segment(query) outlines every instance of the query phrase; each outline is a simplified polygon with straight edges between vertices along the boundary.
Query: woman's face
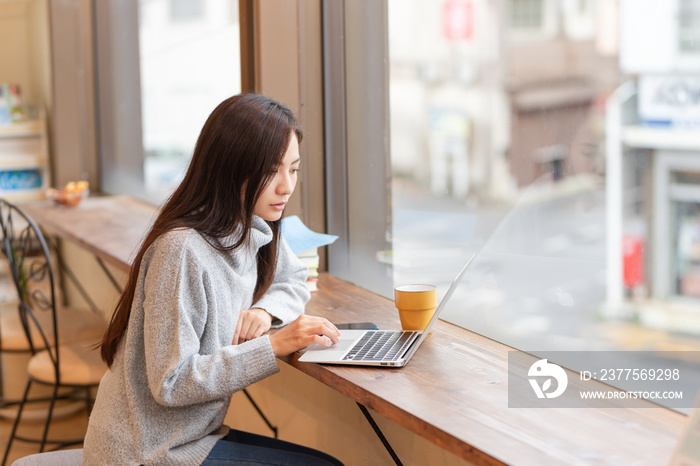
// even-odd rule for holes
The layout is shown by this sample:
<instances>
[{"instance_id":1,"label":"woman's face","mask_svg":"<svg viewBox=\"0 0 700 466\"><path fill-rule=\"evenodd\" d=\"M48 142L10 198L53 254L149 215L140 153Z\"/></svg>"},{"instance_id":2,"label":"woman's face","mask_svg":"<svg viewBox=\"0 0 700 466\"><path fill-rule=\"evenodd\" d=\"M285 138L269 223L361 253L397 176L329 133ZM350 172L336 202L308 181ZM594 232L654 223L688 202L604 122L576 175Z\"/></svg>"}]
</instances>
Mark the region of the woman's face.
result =
<instances>
[{"instance_id":1,"label":"woman's face","mask_svg":"<svg viewBox=\"0 0 700 466\"><path fill-rule=\"evenodd\" d=\"M288 201L295 188L300 164L299 145L295 134L292 134L289 145L284 156L282 163L278 166L275 174L258 199L254 208L254 214L266 220L271 221L279 220Z\"/></svg>"}]
</instances>

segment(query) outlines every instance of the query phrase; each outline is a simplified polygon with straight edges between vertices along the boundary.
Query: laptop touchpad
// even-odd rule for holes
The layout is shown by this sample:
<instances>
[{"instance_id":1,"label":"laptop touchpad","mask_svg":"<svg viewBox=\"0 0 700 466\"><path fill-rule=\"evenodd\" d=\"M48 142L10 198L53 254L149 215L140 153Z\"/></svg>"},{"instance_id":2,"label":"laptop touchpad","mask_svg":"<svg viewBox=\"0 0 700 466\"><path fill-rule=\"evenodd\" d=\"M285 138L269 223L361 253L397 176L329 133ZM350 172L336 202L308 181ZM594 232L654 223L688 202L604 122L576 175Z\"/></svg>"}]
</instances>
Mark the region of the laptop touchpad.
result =
<instances>
[{"instance_id":1,"label":"laptop touchpad","mask_svg":"<svg viewBox=\"0 0 700 466\"><path fill-rule=\"evenodd\" d=\"M321 352L326 353L325 357L329 356L331 352L340 356L350 349L353 345L366 331L364 330L343 330L339 339L339 342L330 346L326 346L319 344L313 344L306 348L299 351L299 353L314 352Z\"/></svg>"}]
</instances>

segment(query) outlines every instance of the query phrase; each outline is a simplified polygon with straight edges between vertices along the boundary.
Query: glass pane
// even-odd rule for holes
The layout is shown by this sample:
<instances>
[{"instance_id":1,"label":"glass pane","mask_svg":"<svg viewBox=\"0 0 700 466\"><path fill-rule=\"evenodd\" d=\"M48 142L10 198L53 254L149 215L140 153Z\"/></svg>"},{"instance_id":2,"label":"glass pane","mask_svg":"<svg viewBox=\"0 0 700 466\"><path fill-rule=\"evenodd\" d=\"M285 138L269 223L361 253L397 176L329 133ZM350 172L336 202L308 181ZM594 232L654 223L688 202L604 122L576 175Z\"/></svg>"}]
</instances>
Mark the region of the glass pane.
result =
<instances>
[{"instance_id":1,"label":"glass pane","mask_svg":"<svg viewBox=\"0 0 700 466\"><path fill-rule=\"evenodd\" d=\"M514 29L535 29L541 27L543 20L543 0L510 0L510 17L511 21L510 26Z\"/></svg>"},{"instance_id":2,"label":"glass pane","mask_svg":"<svg viewBox=\"0 0 700 466\"><path fill-rule=\"evenodd\" d=\"M677 172L672 172L672 183L689 184L700 185L700 172L690 171L684 171L680 172L676 171Z\"/></svg>"},{"instance_id":3,"label":"glass pane","mask_svg":"<svg viewBox=\"0 0 700 466\"><path fill-rule=\"evenodd\" d=\"M240 91L240 43L238 13L238 0L201 0L196 2L177 0L139 0L139 33L141 96L143 131L145 189L149 198L163 199L180 181L189 162L198 134L210 112L224 99Z\"/></svg>"},{"instance_id":4,"label":"glass pane","mask_svg":"<svg viewBox=\"0 0 700 466\"><path fill-rule=\"evenodd\" d=\"M664 220L659 216L672 214L670 197L658 213L657 200L669 187L659 185L658 152L666 148L682 152L686 160L700 160L700 144L694 132L700 124L700 80L676 72L684 48L673 39L689 20L680 18L671 3L601 0L595 2L514 0L508 2L388 0L392 196L391 258L395 285L426 282L438 285L441 297L472 254L477 254L468 274L441 316L446 320L523 350L621 350L700 349L700 313L687 307L700 305L700 262L696 262L700 202L676 203L676 218ZM654 6L655 41L653 51L640 41L624 42L618 37L646 37L649 29L638 11ZM671 293L696 300L679 303L654 285L656 277L672 274L677 278ZM681 193L697 193L698 174L688 171L669 182L693 184ZM538 28L542 34L513 34L514 29ZM655 260L661 250L665 263ZM697 379L690 388L697 392Z\"/></svg>"},{"instance_id":5,"label":"glass pane","mask_svg":"<svg viewBox=\"0 0 700 466\"><path fill-rule=\"evenodd\" d=\"M697 54L700 50L700 36L697 29L700 28L700 2L697 0L680 0L679 31L679 49L684 52Z\"/></svg>"},{"instance_id":6,"label":"glass pane","mask_svg":"<svg viewBox=\"0 0 700 466\"><path fill-rule=\"evenodd\" d=\"M700 202L676 202L676 226L677 232L675 252L675 264L673 276L675 280L675 291L679 296L700 299Z\"/></svg>"}]
</instances>

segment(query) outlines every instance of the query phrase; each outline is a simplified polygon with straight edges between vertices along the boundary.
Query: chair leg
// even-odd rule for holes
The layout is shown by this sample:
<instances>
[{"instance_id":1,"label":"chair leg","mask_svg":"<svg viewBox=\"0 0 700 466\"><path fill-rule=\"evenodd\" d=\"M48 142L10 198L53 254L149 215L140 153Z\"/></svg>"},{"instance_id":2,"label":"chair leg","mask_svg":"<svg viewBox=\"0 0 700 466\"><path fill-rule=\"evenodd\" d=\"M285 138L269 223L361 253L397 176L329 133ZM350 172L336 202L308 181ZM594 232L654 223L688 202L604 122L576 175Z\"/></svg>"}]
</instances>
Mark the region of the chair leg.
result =
<instances>
[{"instance_id":1,"label":"chair leg","mask_svg":"<svg viewBox=\"0 0 700 466\"><path fill-rule=\"evenodd\" d=\"M18 409L17 416L14 422L13 426L3 458L2 462L2 466L5 466L7 461L12 444L15 437L22 413L23 410L28 397L32 382L30 378L27 383L23 397Z\"/></svg>"},{"instance_id":2,"label":"chair leg","mask_svg":"<svg viewBox=\"0 0 700 466\"><path fill-rule=\"evenodd\" d=\"M1 353L0 356L0 401L1 399L0 406L4 405L5 399L4 393L3 364L3 358ZM2 344L0 338L0 348Z\"/></svg>"},{"instance_id":3,"label":"chair leg","mask_svg":"<svg viewBox=\"0 0 700 466\"><path fill-rule=\"evenodd\" d=\"M85 386L85 394L86 410L86 414L89 422L89 420L92 408L91 389L88 385L86 388Z\"/></svg>"},{"instance_id":4,"label":"chair leg","mask_svg":"<svg viewBox=\"0 0 700 466\"><path fill-rule=\"evenodd\" d=\"M45 426L41 441L39 453L44 452L44 448L45 446L49 428L52 418L53 411L58 394L58 390L59 388L58 384L55 384L53 390L52 397L50 403Z\"/></svg>"}]
</instances>

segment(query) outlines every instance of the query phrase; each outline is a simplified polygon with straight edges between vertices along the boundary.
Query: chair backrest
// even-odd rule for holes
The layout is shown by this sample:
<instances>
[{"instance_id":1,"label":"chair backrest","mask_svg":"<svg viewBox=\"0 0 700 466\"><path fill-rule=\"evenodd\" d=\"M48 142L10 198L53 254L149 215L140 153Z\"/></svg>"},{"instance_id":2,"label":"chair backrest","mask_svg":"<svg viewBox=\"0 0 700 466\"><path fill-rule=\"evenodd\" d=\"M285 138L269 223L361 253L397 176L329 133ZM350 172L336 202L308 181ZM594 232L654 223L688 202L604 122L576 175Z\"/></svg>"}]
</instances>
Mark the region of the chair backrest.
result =
<instances>
[{"instance_id":1,"label":"chair backrest","mask_svg":"<svg viewBox=\"0 0 700 466\"><path fill-rule=\"evenodd\" d=\"M58 327L56 317L56 300L52 262L46 239L37 225L20 207L4 200L0 200L0 225L3 242L3 252L7 259L12 277L18 293L20 317L32 354L43 348L49 351L58 379L59 356L58 351Z\"/></svg>"}]
</instances>

